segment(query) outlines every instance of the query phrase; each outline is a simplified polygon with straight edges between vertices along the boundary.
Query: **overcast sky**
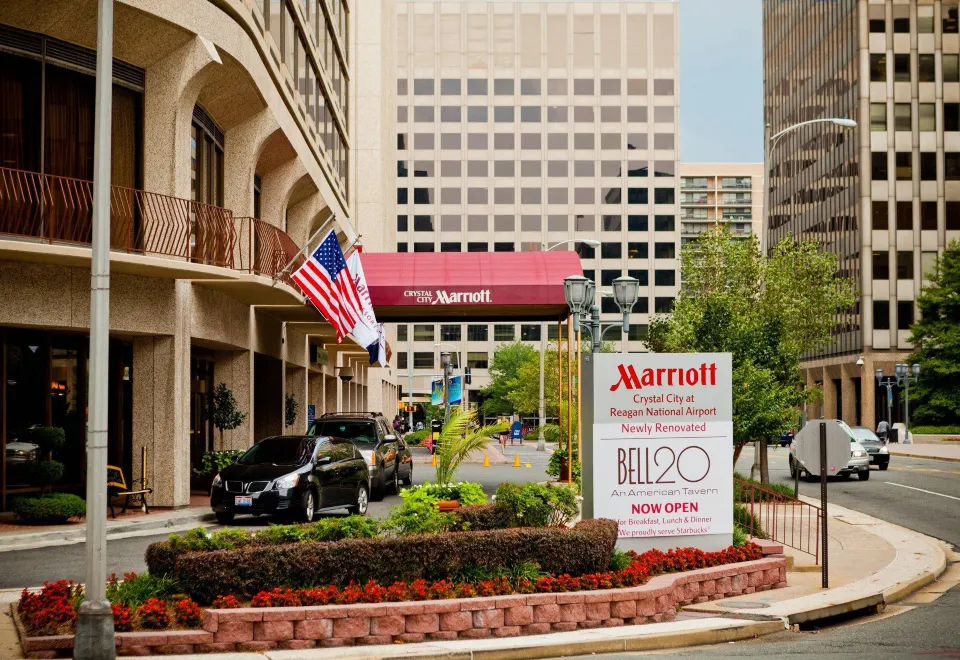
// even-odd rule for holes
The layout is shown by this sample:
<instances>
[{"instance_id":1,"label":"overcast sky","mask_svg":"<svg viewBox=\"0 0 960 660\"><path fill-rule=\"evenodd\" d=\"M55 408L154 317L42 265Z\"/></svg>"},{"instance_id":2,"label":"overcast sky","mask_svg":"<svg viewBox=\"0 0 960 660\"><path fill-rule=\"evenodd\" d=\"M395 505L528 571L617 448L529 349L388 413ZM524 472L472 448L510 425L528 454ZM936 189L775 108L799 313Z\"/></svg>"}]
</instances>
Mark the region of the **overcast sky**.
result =
<instances>
[{"instance_id":1,"label":"overcast sky","mask_svg":"<svg viewBox=\"0 0 960 660\"><path fill-rule=\"evenodd\" d=\"M678 0L680 7L680 158L682 162L762 162L762 22L760 0Z\"/></svg>"}]
</instances>

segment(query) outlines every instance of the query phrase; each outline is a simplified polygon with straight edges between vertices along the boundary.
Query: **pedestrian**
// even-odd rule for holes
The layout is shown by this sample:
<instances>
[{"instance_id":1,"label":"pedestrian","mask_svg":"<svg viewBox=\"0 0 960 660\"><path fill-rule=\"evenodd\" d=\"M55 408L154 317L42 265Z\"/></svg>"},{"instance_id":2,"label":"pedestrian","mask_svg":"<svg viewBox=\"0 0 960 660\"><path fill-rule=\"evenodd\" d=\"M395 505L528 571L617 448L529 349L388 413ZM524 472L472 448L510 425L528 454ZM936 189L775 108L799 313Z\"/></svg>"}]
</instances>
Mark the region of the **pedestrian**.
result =
<instances>
[{"instance_id":1,"label":"pedestrian","mask_svg":"<svg viewBox=\"0 0 960 660\"><path fill-rule=\"evenodd\" d=\"M888 422L885 420L881 420L877 427L877 435L886 443L888 438L889 426Z\"/></svg>"}]
</instances>

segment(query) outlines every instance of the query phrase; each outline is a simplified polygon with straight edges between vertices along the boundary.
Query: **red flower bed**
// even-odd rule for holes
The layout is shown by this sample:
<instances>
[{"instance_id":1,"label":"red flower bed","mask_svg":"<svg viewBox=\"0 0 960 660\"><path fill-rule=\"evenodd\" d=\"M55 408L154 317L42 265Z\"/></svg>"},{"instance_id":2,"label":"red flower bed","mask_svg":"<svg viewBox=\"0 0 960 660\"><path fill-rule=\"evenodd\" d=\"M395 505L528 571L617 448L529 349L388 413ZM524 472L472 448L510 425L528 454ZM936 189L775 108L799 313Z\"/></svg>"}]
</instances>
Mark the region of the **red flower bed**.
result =
<instances>
[{"instance_id":1,"label":"red flower bed","mask_svg":"<svg viewBox=\"0 0 960 660\"><path fill-rule=\"evenodd\" d=\"M549 593L612 589L639 586L655 575L692 570L760 559L762 554L761 548L753 543L716 552L706 552L692 547L667 551L651 550L639 555L634 554L630 565L623 569L574 577L567 575L549 575L534 580L523 578L516 580L502 577L476 582L454 582L448 579L429 582L421 579L409 583L397 582L389 586L383 586L372 580L364 585L352 583L342 588L331 586L295 590L278 588L257 593L250 602L250 607L273 607L417 601L522 594ZM219 596L213 605L215 610L218 603L232 607L238 602L233 596Z\"/></svg>"}]
</instances>

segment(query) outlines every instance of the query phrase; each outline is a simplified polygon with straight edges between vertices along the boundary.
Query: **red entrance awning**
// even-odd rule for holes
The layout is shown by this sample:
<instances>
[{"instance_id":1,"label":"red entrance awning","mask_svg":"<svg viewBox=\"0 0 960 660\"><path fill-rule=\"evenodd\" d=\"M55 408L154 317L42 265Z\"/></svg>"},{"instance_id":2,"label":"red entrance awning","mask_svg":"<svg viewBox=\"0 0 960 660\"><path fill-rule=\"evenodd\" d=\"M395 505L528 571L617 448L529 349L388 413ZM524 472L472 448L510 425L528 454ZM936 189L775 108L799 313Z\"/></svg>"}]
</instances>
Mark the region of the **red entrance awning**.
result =
<instances>
[{"instance_id":1,"label":"red entrance awning","mask_svg":"<svg viewBox=\"0 0 960 660\"><path fill-rule=\"evenodd\" d=\"M569 276L583 274L579 256L570 250L553 252L435 253L361 253L361 259L374 310L379 320L397 322L420 322L439 321L454 318L470 321L548 321L565 318L568 313L563 290L563 279Z\"/></svg>"}]
</instances>

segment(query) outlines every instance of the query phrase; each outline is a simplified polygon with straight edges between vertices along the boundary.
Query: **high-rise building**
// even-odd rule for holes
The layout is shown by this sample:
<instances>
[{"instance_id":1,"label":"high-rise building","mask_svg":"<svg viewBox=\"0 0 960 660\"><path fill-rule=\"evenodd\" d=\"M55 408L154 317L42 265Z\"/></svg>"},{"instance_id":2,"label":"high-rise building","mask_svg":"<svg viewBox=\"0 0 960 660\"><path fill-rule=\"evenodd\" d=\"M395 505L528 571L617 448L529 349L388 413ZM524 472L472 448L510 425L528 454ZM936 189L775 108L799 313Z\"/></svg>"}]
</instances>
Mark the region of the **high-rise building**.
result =
<instances>
[{"instance_id":1,"label":"high-rise building","mask_svg":"<svg viewBox=\"0 0 960 660\"><path fill-rule=\"evenodd\" d=\"M912 349L908 339L916 313L915 301L935 259L949 241L960 236L960 42L957 0L931 0L916 2L849 0L827 3L814 0L764 0L765 115L774 133L805 120L848 117L859 122L855 130L819 122L786 134L772 151L769 245L787 235L815 238L839 259L841 273L855 280L861 293L857 306L836 318L833 344L804 362L805 380L823 390L823 407L808 412L873 427L886 413L886 393L877 390L874 372L879 368L892 375L894 363L904 362ZM903 421L899 405L894 404L892 422Z\"/></svg>"},{"instance_id":2,"label":"high-rise building","mask_svg":"<svg viewBox=\"0 0 960 660\"><path fill-rule=\"evenodd\" d=\"M684 243L692 240L709 227L720 224L726 226L732 235L739 238L759 237L762 224L763 202L763 163L727 163L719 164L697 163L680 163L680 206L681 238Z\"/></svg>"},{"instance_id":3,"label":"high-rise building","mask_svg":"<svg viewBox=\"0 0 960 660\"><path fill-rule=\"evenodd\" d=\"M626 350L641 350L650 314L670 311L678 288L679 223L677 219L678 99L678 6L672 2L608 1L598 2L398 0L396 22L396 250L402 252L536 251L550 248L579 250L586 276L596 281L601 293L623 274L639 279L640 298L632 311L633 331L624 341ZM496 344L519 339L540 344L541 324L453 324L400 326L398 339L400 386L408 388L406 374L412 367L418 395L429 391L430 375L439 372L438 348L457 353L453 363L473 367L473 391L488 383L487 368ZM611 325L621 318L612 297L600 297L603 319ZM548 338L555 341L558 327L547 324ZM596 249L575 240L588 239L600 242ZM606 337L620 343L621 333L612 331Z\"/></svg>"},{"instance_id":4,"label":"high-rise building","mask_svg":"<svg viewBox=\"0 0 960 660\"><path fill-rule=\"evenodd\" d=\"M375 92L385 86L377 60L385 58L379 23L373 0L221 0L181 0L155 3L115 3L110 217L111 267L108 460L130 480L146 475L155 506L188 506L192 475L207 450L248 448L256 438L306 429L308 411L394 409L398 387L387 369L368 371L365 349L334 340L332 330L303 300L284 270L310 235L326 226L336 230L346 248L361 233L373 250L382 236L393 249L392 224L385 232L379 220L392 207L375 207L379 148L395 139L393 126L381 141L365 129L371 113L357 103L389 103ZM0 2L0 340L0 447L17 440L29 457L32 426L63 427L67 441L54 457L66 465L65 483L81 483L87 408L97 3L49 0L40 12L31 0ZM221 435L211 417L213 391L222 383L229 387L245 420ZM0 508L10 492L40 491L23 464L8 464L9 449L0 454ZM300 411L290 425L285 418L285 399L294 397ZM336 377L338 367L354 368L351 382Z\"/></svg>"}]
</instances>

